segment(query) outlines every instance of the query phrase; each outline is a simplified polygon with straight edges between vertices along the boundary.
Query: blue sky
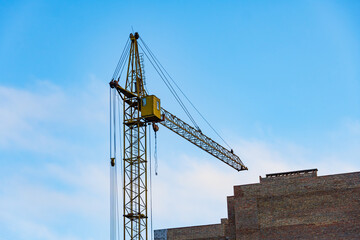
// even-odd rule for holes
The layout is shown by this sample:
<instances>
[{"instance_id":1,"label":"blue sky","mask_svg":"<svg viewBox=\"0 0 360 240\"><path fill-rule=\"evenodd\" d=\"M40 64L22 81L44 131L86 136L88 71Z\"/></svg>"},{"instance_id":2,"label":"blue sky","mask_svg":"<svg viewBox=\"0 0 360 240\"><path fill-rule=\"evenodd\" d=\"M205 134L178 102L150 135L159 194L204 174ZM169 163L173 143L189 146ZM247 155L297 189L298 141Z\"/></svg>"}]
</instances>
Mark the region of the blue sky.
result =
<instances>
[{"instance_id":1,"label":"blue sky","mask_svg":"<svg viewBox=\"0 0 360 240\"><path fill-rule=\"evenodd\" d=\"M230 144L250 169L246 172L237 172L193 146L164 128L159 130L159 175L154 177L153 192L154 228L161 228L216 223L226 216L226 196L231 195L233 185L258 182L258 177L267 173L312 168L318 168L320 175L359 171L360 133L360 3L355 1L130 1L1 1L0 8L0 211L0 240L25 239L109 239L109 199L108 84L122 50L132 29L137 30L163 65L201 112ZM146 79L149 90L161 98L163 107L190 123L149 63L145 60ZM221 143L216 136L197 115L193 113L204 132Z\"/></svg>"}]
</instances>

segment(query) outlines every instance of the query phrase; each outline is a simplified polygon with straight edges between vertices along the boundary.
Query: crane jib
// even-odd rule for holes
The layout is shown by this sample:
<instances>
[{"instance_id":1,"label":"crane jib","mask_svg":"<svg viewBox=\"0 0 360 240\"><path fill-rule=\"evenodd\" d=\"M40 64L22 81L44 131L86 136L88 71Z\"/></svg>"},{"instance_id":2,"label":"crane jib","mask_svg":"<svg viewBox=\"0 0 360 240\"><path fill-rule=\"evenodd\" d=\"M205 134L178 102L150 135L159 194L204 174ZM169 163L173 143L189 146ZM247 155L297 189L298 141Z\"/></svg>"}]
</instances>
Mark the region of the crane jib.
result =
<instances>
[{"instance_id":1,"label":"crane jib","mask_svg":"<svg viewBox=\"0 0 360 240\"><path fill-rule=\"evenodd\" d=\"M227 164L235 169L239 171L243 170L247 170L247 168L242 162L239 157L213 140L200 132L172 114L165 110L166 109L161 108L161 112L164 117L164 121L160 121L161 124L184 138L195 145Z\"/></svg>"}]
</instances>

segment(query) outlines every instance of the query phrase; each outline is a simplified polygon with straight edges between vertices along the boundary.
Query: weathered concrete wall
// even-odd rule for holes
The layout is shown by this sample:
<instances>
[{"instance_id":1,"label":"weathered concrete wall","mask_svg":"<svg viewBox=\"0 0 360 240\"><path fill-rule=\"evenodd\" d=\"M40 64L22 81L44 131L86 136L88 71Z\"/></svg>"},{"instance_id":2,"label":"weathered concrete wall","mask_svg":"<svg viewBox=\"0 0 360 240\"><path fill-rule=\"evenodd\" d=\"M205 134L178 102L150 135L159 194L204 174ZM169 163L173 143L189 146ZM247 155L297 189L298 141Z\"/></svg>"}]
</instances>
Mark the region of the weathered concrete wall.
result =
<instances>
[{"instance_id":1,"label":"weathered concrete wall","mask_svg":"<svg viewBox=\"0 0 360 240\"><path fill-rule=\"evenodd\" d=\"M228 219L223 219L221 224L192 227L183 228L167 229L166 239L227 239L231 240L250 239L360 239L360 172L317 177L316 170L312 170L281 174L276 174L261 178L259 184L242 185L234 187L234 196L228 197ZM155 240L166 240L159 238Z\"/></svg>"}]
</instances>

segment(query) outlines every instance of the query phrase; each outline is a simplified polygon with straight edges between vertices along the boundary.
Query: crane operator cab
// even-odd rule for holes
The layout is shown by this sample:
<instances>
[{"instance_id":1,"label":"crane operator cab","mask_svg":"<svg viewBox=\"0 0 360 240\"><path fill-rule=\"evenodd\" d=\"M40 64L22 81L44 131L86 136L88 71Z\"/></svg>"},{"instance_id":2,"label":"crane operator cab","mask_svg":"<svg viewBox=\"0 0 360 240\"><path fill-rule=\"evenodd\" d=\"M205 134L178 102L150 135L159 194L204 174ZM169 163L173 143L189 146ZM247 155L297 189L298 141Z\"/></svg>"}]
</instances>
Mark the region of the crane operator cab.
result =
<instances>
[{"instance_id":1,"label":"crane operator cab","mask_svg":"<svg viewBox=\"0 0 360 240\"><path fill-rule=\"evenodd\" d=\"M157 122L161 121L161 112L160 99L158 98L154 95L150 95L143 97L141 100L141 117L147 120L148 121Z\"/></svg>"}]
</instances>

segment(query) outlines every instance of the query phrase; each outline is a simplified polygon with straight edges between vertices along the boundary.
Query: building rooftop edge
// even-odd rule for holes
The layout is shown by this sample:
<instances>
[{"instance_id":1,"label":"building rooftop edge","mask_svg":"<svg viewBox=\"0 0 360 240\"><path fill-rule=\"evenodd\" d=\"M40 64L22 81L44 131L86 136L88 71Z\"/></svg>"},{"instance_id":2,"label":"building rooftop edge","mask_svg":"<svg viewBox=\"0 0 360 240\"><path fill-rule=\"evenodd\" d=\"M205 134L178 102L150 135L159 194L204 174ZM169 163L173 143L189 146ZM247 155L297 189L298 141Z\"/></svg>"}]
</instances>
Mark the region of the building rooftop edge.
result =
<instances>
[{"instance_id":1,"label":"building rooftop edge","mask_svg":"<svg viewBox=\"0 0 360 240\"><path fill-rule=\"evenodd\" d=\"M169 230L183 229L188 228L194 228L209 227L215 225L224 225L224 223L222 222L218 223L210 224L207 224L192 226L177 227L173 227L161 229L154 229L154 231ZM223 218L221 219L226 219L227 221L227 218Z\"/></svg>"},{"instance_id":2,"label":"building rooftop edge","mask_svg":"<svg viewBox=\"0 0 360 240\"><path fill-rule=\"evenodd\" d=\"M284 172L276 173L266 174L266 178L280 177L285 176L295 175L310 174L317 174L318 169L314 168L316 169L299 170L295 171Z\"/></svg>"}]
</instances>

